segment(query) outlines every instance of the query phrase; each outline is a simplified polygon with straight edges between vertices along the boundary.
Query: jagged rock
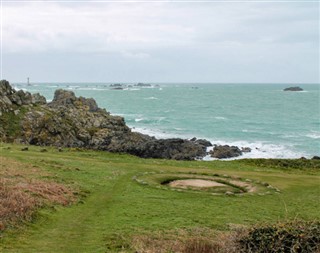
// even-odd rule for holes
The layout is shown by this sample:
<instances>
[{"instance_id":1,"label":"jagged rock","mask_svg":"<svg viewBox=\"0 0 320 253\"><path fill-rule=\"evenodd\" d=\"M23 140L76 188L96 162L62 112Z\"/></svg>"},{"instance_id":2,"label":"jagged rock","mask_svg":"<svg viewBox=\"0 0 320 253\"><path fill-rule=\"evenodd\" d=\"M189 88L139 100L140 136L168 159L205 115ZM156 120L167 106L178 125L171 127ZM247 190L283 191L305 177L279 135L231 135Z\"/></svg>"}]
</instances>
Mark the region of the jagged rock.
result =
<instances>
[{"instance_id":1,"label":"jagged rock","mask_svg":"<svg viewBox=\"0 0 320 253\"><path fill-rule=\"evenodd\" d=\"M59 89L57 91L56 89L52 102L48 103L48 106L52 108L58 109L62 107L63 108L73 108L82 109L86 111L93 112L103 111L108 114L104 109L100 109L97 104L95 100L92 98L87 98L81 97L77 98L74 93L75 92Z\"/></svg>"},{"instance_id":2,"label":"jagged rock","mask_svg":"<svg viewBox=\"0 0 320 253\"><path fill-rule=\"evenodd\" d=\"M17 91L11 87L8 81L4 80L0 81L0 111L3 111L7 112L16 109L16 106L18 106L36 104L46 104L46 100L45 97L40 95L39 93L31 95L29 92L25 92L22 90Z\"/></svg>"},{"instance_id":3,"label":"jagged rock","mask_svg":"<svg viewBox=\"0 0 320 253\"><path fill-rule=\"evenodd\" d=\"M0 94L1 98L3 96L8 96L15 92L15 91L11 86L9 82L5 80L1 80L0 83Z\"/></svg>"},{"instance_id":4,"label":"jagged rock","mask_svg":"<svg viewBox=\"0 0 320 253\"><path fill-rule=\"evenodd\" d=\"M147 157L168 159L185 160L193 160L196 158L205 156L206 153L202 145L196 144L188 140L179 139L176 138L172 139L159 139L161 140L153 139L149 139L149 141L140 142L138 146L133 146L135 149L128 152L141 157L147 158Z\"/></svg>"},{"instance_id":5,"label":"jagged rock","mask_svg":"<svg viewBox=\"0 0 320 253\"><path fill-rule=\"evenodd\" d=\"M99 110L100 109L97 104L96 101L92 98L88 98L88 99L81 97L80 96L79 100L82 104L83 106L87 106L90 112L95 112Z\"/></svg>"},{"instance_id":6,"label":"jagged rock","mask_svg":"<svg viewBox=\"0 0 320 253\"><path fill-rule=\"evenodd\" d=\"M25 92L22 90L18 90L20 91L14 92L11 96L11 101L17 105L28 105L32 104L32 96L29 92Z\"/></svg>"},{"instance_id":7,"label":"jagged rock","mask_svg":"<svg viewBox=\"0 0 320 253\"><path fill-rule=\"evenodd\" d=\"M284 89L284 91L302 91L304 90L300 87L296 86L294 87L289 87Z\"/></svg>"},{"instance_id":8,"label":"jagged rock","mask_svg":"<svg viewBox=\"0 0 320 253\"><path fill-rule=\"evenodd\" d=\"M13 104L12 103L11 100L6 96L4 96L0 98L0 102L2 106L1 105L2 108L6 106L9 107Z\"/></svg>"},{"instance_id":9,"label":"jagged rock","mask_svg":"<svg viewBox=\"0 0 320 253\"><path fill-rule=\"evenodd\" d=\"M217 158L221 159L228 158L236 157L242 155L242 151L237 147L236 146L222 145L216 145L212 151L210 151L210 153L213 158Z\"/></svg>"},{"instance_id":10,"label":"jagged rock","mask_svg":"<svg viewBox=\"0 0 320 253\"><path fill-rule=\"evenodd\" d=\"M76 97L73 91L69 91L61 89L59 89L55 91L53 100L48 105L49 107L53 107L57 108L60 107L64 107L73 106L75 101L76 101Z\"/></svg>"},{"instance_id":11,"label":"jagged rock","mask_svg":"<svg viewBox=\"0 0 320 253\"><path fill-rule=\"evenodd\" d=\"M195 137L189 140L197 144L204 146L205 148L213 146L211 142L207 140L203 139L198 139Z\"/></svg>"},{"instance_id":12,"label":"jagged rock","mask_svg":"<svg viewBox=\"0 0 320 253\"><path fill-rule=\"evenodd\" d=\"M19 91L11 95L11 101L15 104L20 105L18 106L22 105L21 95L25 95L23 93L23 91Z\"/></svg>"},{"instance_id":13,"label":"jagged rock","mask_svg":"<svg viewBox=\"0 0 320 253\"><path fill-rule=\"evenodd\" d=\"M36 94L32 94L32 103L35 104L43 105L47 103L46 100L46 98L38 93L34 93Z\"/></svg>"},{"instance_id":14,"label":"jagged rock","mask_svg":"<svg viewBox=\"0 0 320 253\"><path fill-rule=\"evenodd\" d=\"M12 110L12 102L10 98L9 97L15 92L13 88L10 86L9 82L5 80L1 80L0 83L0 108L1 116L3 112L7 112Z\"/></svg>"},{"instance_id":15,"label":"jagged rock","mask_svg":"<svg viewBox=\"0 0 320 253\"><path fill-rule=\"evenodd\" d=\"M241 150L241 152L246 153L248 153L252 151L252 149L248 147L242 147Z\"/></svg>"}]
</instances>

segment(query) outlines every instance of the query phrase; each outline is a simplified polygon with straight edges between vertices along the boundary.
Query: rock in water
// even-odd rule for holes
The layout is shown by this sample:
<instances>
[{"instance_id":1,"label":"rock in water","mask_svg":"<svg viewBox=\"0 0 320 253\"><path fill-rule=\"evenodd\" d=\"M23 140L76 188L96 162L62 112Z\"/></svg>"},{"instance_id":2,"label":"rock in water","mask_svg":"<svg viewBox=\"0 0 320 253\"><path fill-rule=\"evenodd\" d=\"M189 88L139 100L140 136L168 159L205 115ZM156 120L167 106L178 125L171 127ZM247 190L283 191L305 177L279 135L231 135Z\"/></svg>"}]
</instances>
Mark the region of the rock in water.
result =
<instances>
[{"instance_id":1,"label":"rock in water","mask_svg":"<svg viewBox=\"0 0 320 253\"><path fill-rule=\"evenodd\" d=\"M297 86L293 87L289 87L284 89L284 91L303 91L303 89Z\"/></svg>"},{"instance_id":2,"label":"rock in water","mask_svg":"<svg viewBox=\"0 0 320 253\"><path fill-rule=\"evenodd\" d=\"M237 147L236 146L222 145L216 145L212 151L210 151L210 153L213 158L217 158L221 159L228 158L237 157L241 155L242 155L242 151Z\"/></svg>"},{"instance_id":3,"label":"rock in water","mask_svg":"<svg viewBox=\"0 0 320 253\"><path fill-rule=\"evenodd\" d=\"M243 153L248 153L252 151L251 148L247 147L242 147L241 150Z\"/></svg>"}]
</instances>

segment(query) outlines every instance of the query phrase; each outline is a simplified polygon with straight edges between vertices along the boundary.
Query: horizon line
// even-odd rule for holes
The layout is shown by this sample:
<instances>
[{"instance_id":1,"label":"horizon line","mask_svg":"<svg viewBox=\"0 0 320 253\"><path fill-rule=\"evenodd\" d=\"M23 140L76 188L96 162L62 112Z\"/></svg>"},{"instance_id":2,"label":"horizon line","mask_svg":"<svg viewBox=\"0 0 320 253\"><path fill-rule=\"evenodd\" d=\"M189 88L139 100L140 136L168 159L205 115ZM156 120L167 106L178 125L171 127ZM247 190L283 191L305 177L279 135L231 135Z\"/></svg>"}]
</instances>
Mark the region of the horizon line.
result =
<instances>
[{"instance_id":1,"label":"horizon line","mask_svg":"<svg viewBox=\"0 0 320 253\"><path fill-rule=\"evenodd\" d=\"M318 82L242 82L244 81L238 82L228 82L224 81L222 82L212 81L208 81L202 82L204 81L195 82L173 81L158 82L156 81L126 81L122 82L118 81L52 81L54 82L48 81L36 81L34 82L30 82L31 86L33 84L49 84L51 83L55 84L59 83L64 84L96 84L132 84L138 83L149 84L319 84L320 86L320 81ZM27 84L27 82L25 81L12 81L6 80L10 82L8 83ZM3 79L1 80L5 80L7 79Z\"/></svg>"}]
</instances>

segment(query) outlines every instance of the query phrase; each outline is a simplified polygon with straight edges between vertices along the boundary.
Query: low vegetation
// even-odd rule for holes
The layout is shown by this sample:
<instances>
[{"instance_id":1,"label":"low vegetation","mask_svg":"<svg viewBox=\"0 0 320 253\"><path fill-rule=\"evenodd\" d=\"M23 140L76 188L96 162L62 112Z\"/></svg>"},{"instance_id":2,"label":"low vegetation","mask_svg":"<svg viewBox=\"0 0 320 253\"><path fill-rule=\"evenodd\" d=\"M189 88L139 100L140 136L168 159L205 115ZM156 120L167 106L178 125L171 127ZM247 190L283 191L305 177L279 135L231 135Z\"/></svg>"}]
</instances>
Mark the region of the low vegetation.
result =
<instances>
[{"instance_id":1,"label":"low vegetation","mask_svg":"<svg viewBox=\"0 0 320 253\"><path fill-rule=\"evenodd\" d=\"M305 159L301 158L303 159L244 159L239 162L250 165L253 165L261 167L277 168L286 169L291 169L312 170L320 170L320 164L319 160L315 159Z\"/></svg>"},{"instance_id":2,"label":"low vegetation","mask_svg":"<svg viewBox=\"0 0 320 253\"><path fill-rule=\"evenodd\" d=\"M320 180L319 161L301 160L271 160L267 159L243 160L229 162L221 161L206 162L198 161L178 161L154 159L143 159L132 156L80 149L60 149L45 147L47 152L43 152L43 147L29 146L27 150L22 145L0 144L0 219L1 223L0 242L0 251L5 253L18 252L26 253L31 252L88 252L165 253L169 252L184 253L192 253L279 252L317 252L319 243L320 204L319 200ZM235 181L256 187L255 191L244 190L243 194L212 194L211 190L187 189L175 189L165 184L177 179L206 179L218 182L229 182L234 186Z\"/></svg>"},{"instance_id":3,"label":"low vegetation","mask_svg":"<svg viewBox=\"0 0 320 253\"><path fill-rule=\"evenodd\" d=\"M145 235L134 238L132 245L136 252L161 253L173 252L180 253L305 253L309 252L320 253L320 221L310 221L292 220L294 221L280 222L272 224L260 224L249 227L235 227L231 231L218 233L211 230L193 230L189 231L183 230L172 232L168 234Z\"/></svg>"},{"instance_id":4,"label":"low vegetation","mask_svg":"<svg viewBox=\"0 0 320 253\"><path fill-rule=\"evenodd\" d=\"M242 252L251 252L262 253L266 252L275 253L284 253L288 252L293 253L316 252L320 252L320 222L318 221L311 222L297 221L292 221L284 223L257 225L247 230L245 235L238 240L240 248Z\"/></svg>"},{"instance_id":5,"label":"low vegetation","mask_svg":"<svg viewBox=\"0 0 320 253\"><path fill-rule=\"evenodd\" d=\"M0 168L0 236L2 231L9 227L14 227L25 221L32 221L34 214L38 208L51 205L58 204L66 206L74 202L76 198L72 189L60 183L47 179L51 175L36 167L17 162L14 160L3 157L1 157Z\"/></svg>"}]
</instances>

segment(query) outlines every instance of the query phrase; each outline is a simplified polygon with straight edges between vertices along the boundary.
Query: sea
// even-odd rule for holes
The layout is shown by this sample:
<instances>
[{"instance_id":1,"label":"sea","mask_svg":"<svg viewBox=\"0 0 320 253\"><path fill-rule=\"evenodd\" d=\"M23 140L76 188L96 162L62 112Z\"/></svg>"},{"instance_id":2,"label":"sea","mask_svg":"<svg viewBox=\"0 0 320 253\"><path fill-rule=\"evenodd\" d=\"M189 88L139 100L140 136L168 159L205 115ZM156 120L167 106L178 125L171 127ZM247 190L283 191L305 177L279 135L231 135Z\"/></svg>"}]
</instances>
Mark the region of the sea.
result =
<instances>
[{"instance_id":1,"label":"sea","mask_svg":"<svg viewBox=\"0 0 320 253\"><path fill-rule=\"evenodd\" d=\"M282 90L295 84L288 84L202 83L153 83L149 85L138 85L134 83L127 83L115 90L111 83L33 83L29 86L25 83L13 83L14 88L44 95L48 102L52 100L56 89L72 90L76 95L95 99L100 107L104 108L112 114L124 117L127 124L132 130L160 138L184 138L189 139L194 137L208 140L217 145L234 145L240 147L249 147L253 150L238 158L294 158L320 156L320 84L299 84L303 91L295 92ZM207 156L205 159L210 160Z\"/></svg>"}]
</instances>

